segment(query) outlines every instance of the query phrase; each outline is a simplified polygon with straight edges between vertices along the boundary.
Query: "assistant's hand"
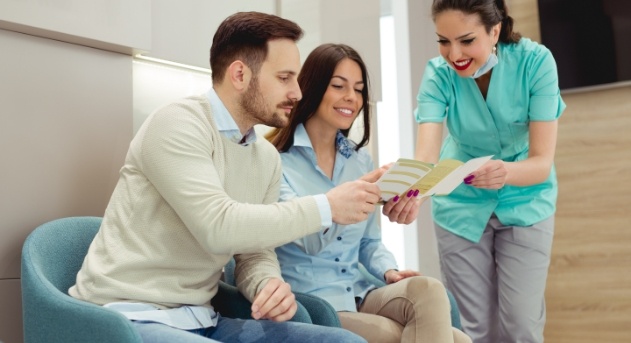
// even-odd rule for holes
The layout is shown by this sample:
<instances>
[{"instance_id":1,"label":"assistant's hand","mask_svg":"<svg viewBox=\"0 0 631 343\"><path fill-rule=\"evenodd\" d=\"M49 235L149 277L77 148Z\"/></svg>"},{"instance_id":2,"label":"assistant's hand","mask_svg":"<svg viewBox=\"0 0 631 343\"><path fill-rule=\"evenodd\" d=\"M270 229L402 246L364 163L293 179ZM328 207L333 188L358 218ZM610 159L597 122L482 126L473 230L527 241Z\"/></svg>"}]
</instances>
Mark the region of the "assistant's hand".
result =
<instances>
[{"instance_id":1,"label":"assistant's hand","mask_svg":"<svg viewBox=\"0 0 631 343\"><path fill-rule=\"evenodd\" d=\"M366 220L369 214L375 210L375 204L380 200L380 191L377 185L363 180L358 180L344 183L332 189L325 194L331 207L332 219L333 222L344 225L357 223Z\"/></svg>"},{"instance_id":2,"label":"assistant's hand","mask_svg":"<svg viewBox=\"0 0 631 343\"><path fill-rule=\"evenodd\" d=\"M505 162L501 160L490 160L481 167L466 177L464 179L464 183L478 188L491 189L500 189L505 185L508 173Z\"/></svg>"},{"instance_id":3,"label":"assistant's hand","mask_svg":"<svg viewBox=\"0 0 631 343\"><path fill-rule=\"evenodd\" d=\"M391 199L383 206L382 213L389 218L390 222L396 222L400 224L410 224L417 218L420 206L424 199L418 198L419 191L411 189L401 197L397 196Z\"/></svg>"},{"instance_id":4,"label":"assistant's hand","mask_svg":"<svg viewBox=\"0 0 631 343\"><path fill-rule=\"evenodd\" d=\"M253 319L269 319L276 322L283 322L292 319L297 310L297 305L294 294L291 292L291 288L289 284L277 278L270 278L267 283L259 293L255 297L251 307Z\"/></svg>"},{"instance_id":5,"label":"assistant's hand","mask_svg":"<svg viewBox=\"0 0 631 343\"><path fill-rule=\"evenodd\" d=\"M420 273L416 271L408 270L396 271L398 270L391 269L386 272L384 276L387 284L390 284L395 283L402 280L406 278L417 276L421 276L421 273Z\"/></svg>"}]
</instances>

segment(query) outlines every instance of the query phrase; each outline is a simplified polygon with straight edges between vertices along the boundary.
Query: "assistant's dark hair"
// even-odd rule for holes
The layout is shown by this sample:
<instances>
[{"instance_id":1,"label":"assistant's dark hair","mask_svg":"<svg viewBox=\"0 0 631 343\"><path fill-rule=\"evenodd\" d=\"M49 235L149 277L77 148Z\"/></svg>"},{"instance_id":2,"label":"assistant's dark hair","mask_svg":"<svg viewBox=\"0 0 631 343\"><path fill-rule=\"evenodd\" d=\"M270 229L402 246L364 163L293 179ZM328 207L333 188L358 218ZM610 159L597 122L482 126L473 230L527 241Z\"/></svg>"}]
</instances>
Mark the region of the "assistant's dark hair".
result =
<instances>
[{"instance_id":1,"label":"assistant's dark hair","mask_svg":"<svg viewBox=\"0 0 631 343\"><path fill-rule=\"evenodd\" d=\"M238 12L225 19L219 26L214 36L210 52L210 63L213 83L218 84L223 80L226 70L230 64L236 60L241 60L252 70L253 74L257 75L268 54L268 41L276 39L289 39L296 42L304 35L302 29L294 22L269 14L257 12Z\"/></svg>"},{"instance_id":2,"label":"assistant's dark hair","mask_svg":"<svg viewBox=\"0 0 631 343\"><path fill-rule=\"evenodd\" d=\"M356 151L368 143L370 132L369 80L366 65L356 50L344 44L323 44L312 51L306 59L298 76L298 81L303 97L296 105L290 114L291 118L289 126L275 129L265 136L281 152L287 151L293 144L294 134L298 125L305 122L315 114L329 85L336 67L344 59L349 59L357 63L360 67L364 84L362 91L363 102L360 111L363 111L364 130L362 140L355 146ZM347 137L350 129L342 130L343 136Z\"/></svg>"},{"instance_id":3,"label":"assistant's dark hair","mask_svg":"<svg viewBox=\"0 0 631 343\"><path fill-rule=\"evenodd\" d=\"M521 34L513 31L513 18L509 16L505 0L434 0L432 6L432 17L435 21L436 16L441 13L448 10L455 10L460 11L466 14L478 14L487 32L491 31L492 27L501 22L502 23L499 37L499 41L505 43L517 43L521 38Z\"/></svg>"}]
</instances>

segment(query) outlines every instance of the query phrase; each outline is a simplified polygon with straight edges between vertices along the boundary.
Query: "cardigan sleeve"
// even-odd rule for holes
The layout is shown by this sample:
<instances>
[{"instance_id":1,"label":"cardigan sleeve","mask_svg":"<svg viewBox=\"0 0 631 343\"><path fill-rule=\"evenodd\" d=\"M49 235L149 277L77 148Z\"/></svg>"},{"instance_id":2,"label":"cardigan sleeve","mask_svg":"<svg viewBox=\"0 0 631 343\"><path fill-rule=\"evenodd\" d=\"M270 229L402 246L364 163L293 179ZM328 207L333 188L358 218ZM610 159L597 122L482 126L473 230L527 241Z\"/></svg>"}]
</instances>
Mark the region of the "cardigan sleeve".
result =
<instances>
[{"instance_id":1,"label":"cardigan sleeve","mask_svg":"<svg viewBox=\"0 0 631 343\"><path fill-rule=\"evenodd\" d=\"M315 199L311 197L304 197L286 203L253 204L239 202L231 198L226 192L212 157L215 152L215 145L220 144L219 134L204 117L203 111L188 103L179 103L170 105L154 114L149 124L144 129L139 158L139 164L143 174L175 212L191 233L204 249L211 254L228 254L251 253L266 249L270 249L319 230L321 225L321 219ZM258 229L256 239L243 239L253 235L252 228ZM232 163L238 163L238 157L226 157Z\"/></svg>"},{"instance_id":2,"label":"cardigan sleeve","mask_svg":"<svg viewBox=\"0 0 631 343\"><path fill-rule=\"evenodd\" d=\"M275 251L272 249L266 249L259 252L248 254L240 254L234 256L236 262L235 273L236 285L241 292L251 303L270 278L277 278L282 280L280 268ZM279 197L279 193L281 173L280 163L277 162L272 183L269 187L264 200L264 204L268 204L276 202Z\"/></svg>"}]
</instances>

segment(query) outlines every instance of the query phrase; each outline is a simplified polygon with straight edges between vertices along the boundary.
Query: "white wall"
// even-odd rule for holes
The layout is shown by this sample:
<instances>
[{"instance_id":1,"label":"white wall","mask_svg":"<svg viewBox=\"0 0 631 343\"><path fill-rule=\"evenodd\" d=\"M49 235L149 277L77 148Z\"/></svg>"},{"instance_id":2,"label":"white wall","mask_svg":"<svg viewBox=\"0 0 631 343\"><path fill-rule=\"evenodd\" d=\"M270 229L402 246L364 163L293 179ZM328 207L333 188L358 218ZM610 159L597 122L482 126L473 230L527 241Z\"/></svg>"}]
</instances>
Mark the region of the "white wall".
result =
<instances>
[{"instance_id":1,"label":"white wall","mask_svg":"<svg viewBox=\"0 0 631 343\"><path fill-rule=\"evenodd\" d=\"M277 12L275 0L241 0L237 1L207 0L151 0L152 20L152 27L151 31L152 43L150 51L143 55L161 59L204 68L209 68L209 52L214 32L221 22L231 14L241 11L256 11L273 14Z\"/></svg>"},{"instance_id":2,"label":"white wall","mask_svg":"<svg viewBox=\"0 0 631 343\"><path fill-rule=\"evenodd\" d=\"M298 44L303 61L312 50L322 43L343 43L349 45L358 51L366 63L372 85L372 98L375 102L381 99L380 39L379 32L380 2L376 0L280 0L279 14L283 17L296 22L304 29L305 35Z\"/></svg>"},{"instance_id":3,"label":"white wall","mask_svg":"<svg viewBox=\"0 0 631 343\"><path fill-rule=\"evenodd\" d=\"M0 68L0 102L2 106L0 117L0 154L2 161L0 172L0 285L0 340L6 343L13 343L22 341L19 285L21 246L26 236L37 226L47 221L64 216L85 215L102 215L118 175L132 132L131 56L81 46L4 30L0 30L0 45L2 49Z\"/></svg>"},{"instance_id":4,"label":"white wall","mask_svg":"<svg viewBox=\"0 0 631 343\"><path fill-rule=\"evenodd\" d=\"M55 218L79 215L102 215L114 186L134 129L134 113L146 114L146 109L137 112L138 96L147 89L137 89L132 77L143 71L135 66L133 55L143 51L147 56L208 68L208 53L214 30L229 13L239 10L257 10L271 13L280 12L281 0L254 1L188 0L62 0L50 1L28 0L0 0L0 102L3 107L0 116L0 154L2 161L0 172L0 219L2 235L0 242L0 342L17 343L22 341L20 290L20 253L24 239L36 226ZM347 43L357 48L369 61L374 86L379 84L378 0L362 1L356 0L336 1L335 0L301 2L302 5L316 3L322 12L318 20L321 26L332 20L341 23L322 34L312 27L306 32L305 41L316 45L329 40ZM171 93L147 100L144 106L149 107L187 90L177 89ZM311 12L294 14L294 20L303 27L310 18ZM206 75L202 72L195 83L201 88ZM361 39L368 34L376 40Z\"/></svg>"}]
</instances>

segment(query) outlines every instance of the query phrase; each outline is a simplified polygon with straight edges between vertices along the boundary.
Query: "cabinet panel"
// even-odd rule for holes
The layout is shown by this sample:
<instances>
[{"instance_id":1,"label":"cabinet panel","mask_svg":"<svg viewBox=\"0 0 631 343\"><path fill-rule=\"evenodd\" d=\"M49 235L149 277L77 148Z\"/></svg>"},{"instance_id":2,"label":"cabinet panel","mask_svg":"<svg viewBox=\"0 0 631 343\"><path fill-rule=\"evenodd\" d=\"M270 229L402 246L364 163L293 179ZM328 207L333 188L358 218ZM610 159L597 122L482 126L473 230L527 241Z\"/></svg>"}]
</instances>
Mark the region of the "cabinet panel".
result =
<instances>
[{"instance_id":1,"label":"cabinet panel","mask_svg":"<svg viewBox=\"0 0 631 343\"><path fill-rule=\"evenodd\" d=\"M151 0L86 0L82 1L64 0L49 1L17 0L5 0L0 2L0 28L82 45L89 46L105 50L131 54L137 51L145 51L151 49Z\"/></svg>"},{"instance_id":2,"label":"cabinet panel","mask_svg":"<svg viewBox=\"0 0 631 343\"><path fill-rule=\"evenodd\" d=\"M22 322L22 314L20 280L18 279L0 279L0 342L7 343L19 343L23 341Z\"/></svg>"},{"instance_id":3,"label":"cabinet panel","mask_svg":"<svg viewBox=\"0 0 631 343\"><path fill-rule=\"evenodd\" d=\"M0 176L0 278L19 278L21 249L25 237L36 227L44 222L61 217L76 215L102 215L117 180L132 134L132 56L109 52L8 31L0 30L0 44L3 48L0 69L0 102L3 108L0 118L0 155L2 159Z\"/></svg>"}]
</instances>

